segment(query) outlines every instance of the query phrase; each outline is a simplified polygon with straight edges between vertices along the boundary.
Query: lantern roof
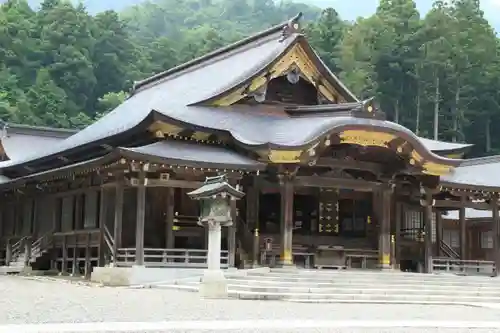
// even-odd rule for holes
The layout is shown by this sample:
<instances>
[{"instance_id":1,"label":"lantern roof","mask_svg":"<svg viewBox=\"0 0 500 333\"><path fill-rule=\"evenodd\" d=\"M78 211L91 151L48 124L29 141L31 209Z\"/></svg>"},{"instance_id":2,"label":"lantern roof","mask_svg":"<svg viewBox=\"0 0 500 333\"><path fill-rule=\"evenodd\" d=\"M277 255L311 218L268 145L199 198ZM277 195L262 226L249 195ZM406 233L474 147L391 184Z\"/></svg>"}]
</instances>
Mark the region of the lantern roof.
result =
<instances>
[{"instance_id":1,"label":"lantern roof","mask_svg":"<svg viewBox=\"0 0 500 333\"><path fill-rule=\"evenodd\" d=\"M239 199L243 197L244 193L231 185L229 183L226 175L218 175L220 176L207 177L203 185L199 188L188 193L187 193L190 198L196 200L204 199L218 195L222 195L226 194L235 199Z\"/></svg>"}]
</instances>

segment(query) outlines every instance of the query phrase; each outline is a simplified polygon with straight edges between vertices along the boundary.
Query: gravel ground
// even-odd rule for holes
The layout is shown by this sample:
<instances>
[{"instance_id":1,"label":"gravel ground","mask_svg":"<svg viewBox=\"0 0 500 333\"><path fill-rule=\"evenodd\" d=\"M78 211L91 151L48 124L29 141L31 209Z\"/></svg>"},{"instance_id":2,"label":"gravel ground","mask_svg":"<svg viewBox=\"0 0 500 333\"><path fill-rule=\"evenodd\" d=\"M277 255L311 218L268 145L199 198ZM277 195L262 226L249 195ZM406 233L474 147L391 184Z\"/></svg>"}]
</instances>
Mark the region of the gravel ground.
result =
<instances>
[{"instance_id":1,"label":"gravel ground","mask_svg":"<svg viewBox=\"0 0 500 333\"><path fill-rule=\"evenodd\" d=\"M460 306L380 305L342 304L309 304L267 301L215 300L201 300L198 294L172 290L92 287L61 282L42 280L31 280L20 277L0 276L0 325L11 324L46 323L101 322L119 321L124 322L199 320L218 320L280 319L363 320L431 320L450 321L454 320L467 321L500 321L500 310L483 308ZM318 329L314 330L302 329L296 332L333 332L352 333L365 332L369 333L392 332L452 332L456 333L467 332L500 332L500 330L476 329L416 329ZM243 333L257 332L254 330L237 330Z\"/></svg>"}]
</instances>

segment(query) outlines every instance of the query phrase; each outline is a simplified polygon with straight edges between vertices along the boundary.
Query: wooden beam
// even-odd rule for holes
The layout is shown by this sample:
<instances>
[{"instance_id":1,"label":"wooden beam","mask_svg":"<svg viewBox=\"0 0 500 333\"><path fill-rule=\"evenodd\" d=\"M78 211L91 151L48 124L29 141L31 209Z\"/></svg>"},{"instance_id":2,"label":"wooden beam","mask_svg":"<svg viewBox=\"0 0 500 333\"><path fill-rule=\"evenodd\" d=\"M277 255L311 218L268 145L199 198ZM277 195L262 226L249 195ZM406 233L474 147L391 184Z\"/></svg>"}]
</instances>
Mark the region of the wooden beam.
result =
<instances>
[{"instance_id":1,"label":"wooden beam","mask_svg":"<svg viewBox=\"0 0 500 333\"><path fill-rule=\"evenodd\" d=\"M294 187L293 183L287 176L283 176L280 186L281 202L280 206L281 214L281 226L280 230L281 234L281 264L285 266L293 265L292 245L293 243L293 213Z\"/></svg>"},{"instance_id":2,"label":"wooden beam","mask_svg":"<svg viewBox=\"0 0 500 333\"><path fill-rule=\"evenodd\" d=\"M175 237L173 227L174 227L175 209L175 188L171 187L166 189L167 193L166 198L166 203L167 207L166 212L166 248L170 249L175 247Z\"/></svg>"},{"instance_id":3,"label":"wooden beam","mask_svg":"<svg viewBox=\"0 0 500 333\"><path fill-rule=\"evenodd\" d=\"M104 237L106 219L107 215L107 211L108 207L107 206L108 202L107 193L107 189L102 187L101 187L100 191L99 200L99 221L98 219L99 227L99 231L98 266L103 268L105 265L105 257L106 245Z\"/></svg>"},{"instance_id":4,"label":"wooden beam","mask_svg":"<svg viewBox=\"0 0 500 333\"><path fill-rule=\"evenodd\" d=\"M381 185L382 183L370 181L355 179L348 179L334 178L315 176L297 176L294 181L294 185L298 187L320 187L325 188L348 189L370 192Z\"/></svg>"},{"instance_id":5,"label":"wooden beam","mask_svg":"<svg viewBox=\"0 0 500 333\"><path fill-rule=\"evenodd\" d=\"M424 241L424 256L425 260L424 265L426 273L432 273L432 265L431 261L432 255L432 217L433 213L432 200L432 194L426 190L425 198L424 215L423 213L424 221L424 228L425 232Z\"/></svg>"},{"instance_id":6,"label":"wooden beam","mask_svg":"<svg viewBox=\"0 0 500 333\"><path fill-rule=\"evenodd\" d=\"M381 173L383 170L383 166L377 163L360 161L350 160L331 158L320 158L316 161L315 166L324 167L328 167L344 169L349 169L369 171L376 173Z\"/></svg>"},{"instance_id":7,"label":"wooden beam","mask_svg":"<svg viewBox=\"0 0 500 333\"><path fill-rule=\"evenodd\" d=\"M122 240L123 219L124 201L124 189L123 182L118 182L116 185L115 192L116 190L115 199L114 226L113 236L114 240L113 245L113 260L116 265L118 259L118 250L121 246Z\"/></svg>"},{"instance_id":8,"label":"wooden beam","mask_svg":"<svg viewBox=\"0 0 500 333\"><path fill-rule=\"evenodd\" d=\"M139 179L140 178L131 178L126 180L126 185L133 187L141 186L148 187L169 187L178 188L193 189L201 187L204 183L200 181L193 181L179 180L171 179L167 180L155 179L149 178L145 179L145 184L141 185Z\"/></svg>"},{"instance_id":9,"label":"wooden beam","mask_svg":"<svg viewBox=\"0 0 500 333\"><path fill-rule=\"evenodd\" d=\"M466 257L467 247L466 240L467 242L466 225L465 207L466 203L466 197L461 197L461 205L462 205L459 210L459 216L460 232L459 230L460 236L460 259L464 260L468 259Z\"/></svg>"},{"instance_id":10,"label":"wooden beam","mask_svg":"<svg viewBox=\"0 0 500 333\"><path fill-rule=\"evenodd\" d=\"M435 200L432 202L434 202L433 206L437 208L448 208L459 209L465 205L464 207L469 208L471 208L481 210L490 210L491 208L492 207L485 202L475 202L467 201L439 200Z\"/></svg>"},{"instance_id":11,"label":"wooden beam","mask_svg":"<svg viewBox=\"0 0 500 333\"><path fill-rule=\"evenodd\" d=\"M146 187L144 186L145 182L145 171L140 172L139 182L137 190L137 195L136 228L136 243L135 264L139 266L144 266L144 239L146 199Z\"/></svg>"}]
</instances>

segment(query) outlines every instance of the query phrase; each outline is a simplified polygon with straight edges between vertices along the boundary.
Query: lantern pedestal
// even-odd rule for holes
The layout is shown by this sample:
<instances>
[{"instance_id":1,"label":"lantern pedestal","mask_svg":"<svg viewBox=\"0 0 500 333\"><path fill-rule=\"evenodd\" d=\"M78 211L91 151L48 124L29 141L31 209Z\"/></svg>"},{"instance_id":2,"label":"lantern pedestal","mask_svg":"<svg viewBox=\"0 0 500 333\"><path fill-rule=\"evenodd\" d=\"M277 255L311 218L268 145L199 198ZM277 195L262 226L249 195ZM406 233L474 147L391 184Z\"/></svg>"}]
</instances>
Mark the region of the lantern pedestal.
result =
<instances>
[{"instance_id":1,"label":"lantern pedestal","mask_svg":"<svg viewBox=\"0 0 500 333\"><path fill-rule=\"evenodd\" d=\"M213 177L207 177L203 186L187 194L194 200L199 200L201 205L200 216L198 224L209 228L208 235L208 245L207 262L208 268L204 273L199 290L202 297L209 298L227 298L228 294L226 278L221 270L221 226L229 226L233 224L230 201L240 199L245 194L229 184L226 175L221 175Z\"/></svg>"},{"instance_id":2,"label":"lantern pedestal","mask_svg":"<svg viewBox=\"0 0 500 333\"><path fill-rule=\"evenodd\" d=\"M221 223L217 221L210 221L208 224L209 231L208 232L208 249L207 260L208 268L204 273L199 290L202 297L207 298L227 298L228 294L227 287L227 282L221 267Z\"/></svg>"}]
</instances>

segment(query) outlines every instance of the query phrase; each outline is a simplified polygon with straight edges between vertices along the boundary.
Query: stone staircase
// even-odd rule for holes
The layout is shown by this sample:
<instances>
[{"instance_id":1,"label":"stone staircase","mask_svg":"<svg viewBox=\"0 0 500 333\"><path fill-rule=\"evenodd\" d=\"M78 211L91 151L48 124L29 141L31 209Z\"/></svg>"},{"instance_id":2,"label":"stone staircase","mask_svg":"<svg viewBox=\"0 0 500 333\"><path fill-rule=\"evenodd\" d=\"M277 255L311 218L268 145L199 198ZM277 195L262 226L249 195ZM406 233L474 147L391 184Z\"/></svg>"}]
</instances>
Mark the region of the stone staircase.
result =
<instances>
[{"instance_id":1,"label":"stone staircase","mask_svg":"<svg viewBox=\"0 0 500 333\"><path fill-rule=\"evenodd\" d=\"M27 238L22 239L12 246L12 257L7 266L0 266L0 274L18 274L23 272L30 271L33 266L38 266L36 264L50 254L52 242L51 233L49 233L30 243L30 257L26 266L25 242L30 240Z\"/></svg>"},{"instance_id":2,"label":"stone staircase","mask_svg":"<svg viewBox=\"0 0 500 333\"><path fill-rule=\"evenodd\" d=\"M243 299L285 300L298 302L333 303L341 302L384 303L453 304L460 303L500 303L500 278L411 273L349 270L345 271L321 271L290 269L273 269L265 271L261 269L235 273L227 273L229 297ZM169 284L158 284L151 287L180 289L190 291L198 291L200 278L189 278Z\"/></svg>"}]
</instances>

